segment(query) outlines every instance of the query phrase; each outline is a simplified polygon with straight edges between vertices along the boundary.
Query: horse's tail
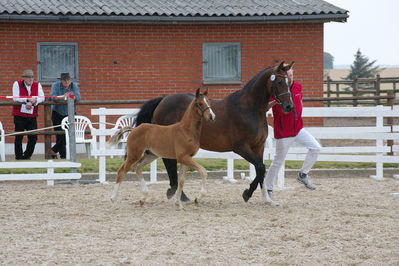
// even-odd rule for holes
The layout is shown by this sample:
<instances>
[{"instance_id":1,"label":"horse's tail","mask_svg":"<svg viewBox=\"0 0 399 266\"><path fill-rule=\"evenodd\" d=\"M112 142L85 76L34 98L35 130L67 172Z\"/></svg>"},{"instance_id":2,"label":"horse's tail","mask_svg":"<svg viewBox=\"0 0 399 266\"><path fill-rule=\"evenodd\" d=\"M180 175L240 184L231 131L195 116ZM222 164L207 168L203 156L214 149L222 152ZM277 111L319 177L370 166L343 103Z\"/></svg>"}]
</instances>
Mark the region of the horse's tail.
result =
<instances>
[{"instance_id":1,"label":"horse's tail","mask_svg":"<svg viewBox=\"0 0 399 266\"><path fill-rule=\"evenodd\" d=\"M123 137L124 133L129 132L133 130L133 127L125 127L119 130L107 141L106 146L112 146L118 144L121 138Z\"/></svg>"},{"instance_id":2,"label":"horse's tail","mask_svg":"<svg viewBox=\"0 0 399 266\"><path fill-rule=\"evenodd\" d=\"M151 123L153 114L156 108L161 101L165 97L159 97L150 100L143 104L139 111L135 120L135 125L136 127L143 123Z\"/></svg>"}]
</instances>

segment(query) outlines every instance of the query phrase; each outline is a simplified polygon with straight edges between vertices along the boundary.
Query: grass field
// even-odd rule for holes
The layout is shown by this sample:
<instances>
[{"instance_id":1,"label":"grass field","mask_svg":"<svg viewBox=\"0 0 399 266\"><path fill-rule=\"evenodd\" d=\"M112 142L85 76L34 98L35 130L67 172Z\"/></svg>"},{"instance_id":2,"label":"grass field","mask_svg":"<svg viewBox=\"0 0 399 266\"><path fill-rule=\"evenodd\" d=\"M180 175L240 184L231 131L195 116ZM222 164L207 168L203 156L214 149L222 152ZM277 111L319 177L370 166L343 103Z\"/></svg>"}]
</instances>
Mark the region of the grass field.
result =
<instances>
[{"instance_id":1,"label":"grass field","mask_svg":"<svg viewBox=\"0 0 399 266\"><path fill-rule=\"evenodd\" d=\"M375 163L364 163L342 162L316 162L314 168L327 169L346 169L369 168L375 168ZM223 170L227 169L227 159L196 159L199 163L205 167L208 171ZM78 172L85 173L97 173L99 168L97 159L80 159L77 161L83 164L78 170ZM107 172L116 172L123 162L123 158L107 158ZM19 173L38 173L45 172L45 169L0 169L0 174ZM244 160L234 160L234 168L237 170L249 170L249 163ZM286 169L298 169L302 166L302 161L286 161ZM165 169L161 159L158 159L158 171L164 171ZM384 167L391 168L399 168L399 163L395 164L391 163L392 164L384 164ZM70 172L69 167L64 169L56 169L57 172ZM266 160L265 163L266 167L270 166L271 161ZM149 165L144 170L149 172Z\"/></svg>"}]
</instances>

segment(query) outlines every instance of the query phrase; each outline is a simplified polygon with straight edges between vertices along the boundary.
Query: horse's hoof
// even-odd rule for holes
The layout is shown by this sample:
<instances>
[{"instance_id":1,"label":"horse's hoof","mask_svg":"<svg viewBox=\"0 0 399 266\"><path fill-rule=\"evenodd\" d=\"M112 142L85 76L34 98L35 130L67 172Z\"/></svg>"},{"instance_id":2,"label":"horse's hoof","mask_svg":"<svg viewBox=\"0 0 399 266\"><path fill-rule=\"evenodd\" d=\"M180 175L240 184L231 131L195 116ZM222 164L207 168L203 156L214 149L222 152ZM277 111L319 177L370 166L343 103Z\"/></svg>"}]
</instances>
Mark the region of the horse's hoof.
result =
<instances>
[{"instance_id":1,"label":"horse's hoof","mask_svg":"<svg viewBox=\"0 0 399 266\"><path fill-rule=\"evenodd\" d=\"M198 205L199 203L198 197L197 199L196 197L194 201L195 205Z\"/></svg>"},{"instance_id":2,"label":"horse's hoof","mask_svg":"<svg viewBox=\"0 0 399 266\"><path fill-rule=\"evenodd\" d=\"M141 207L144 205L144 201L142 200L141 201L140 199L139 204Z\"/></svg>"},{"instance_id":3,"label":"horse's hoof","mask_svg":"<svg viewBox=\"0 0 399 266\"><path fill-rule=\"evenodd\" d=\"M245 202L249 202L248 201L251 197L251 195L248 189L244 190L244 191L242 195L243 198Z\"/></svg>"},{"instance_id":4,"label":"horse's hoof","mask_svg":"<svg viewBox=\"0 0 399 266\"><path fill-rule=\"evenodd\" d=\"M183 190L181 196L181 200L183 203L187 203L191 202L190 198L188 198L186 194L185 194Z\"/></svg>"},{"instance_id":5,"label":"horse's hoof","mask_svg":"<svg viewBox=\"0 0 399 266\"><path fill-rule=\"evenodd\" d=\"M167 188L166 196L167 194L167 199L171 199L174 195L177 189L178 188L172 187L168 189Z\"/></svg>"}]
</instances>

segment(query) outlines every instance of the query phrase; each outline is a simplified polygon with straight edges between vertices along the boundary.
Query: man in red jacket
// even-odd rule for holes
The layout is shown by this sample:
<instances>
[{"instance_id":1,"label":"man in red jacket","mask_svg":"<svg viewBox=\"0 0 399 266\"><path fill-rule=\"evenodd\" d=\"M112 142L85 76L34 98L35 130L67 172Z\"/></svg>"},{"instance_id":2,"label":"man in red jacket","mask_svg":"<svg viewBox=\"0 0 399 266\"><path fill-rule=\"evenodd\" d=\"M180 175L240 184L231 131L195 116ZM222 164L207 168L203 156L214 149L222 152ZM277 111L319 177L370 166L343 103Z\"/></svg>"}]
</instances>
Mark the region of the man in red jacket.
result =
<instances>
[{"instance_id":1,"label":"man in red jacket","mask_svg":"<svg viewBox=\"0 0 399 266\"><path fill-rule=\"evenodd\" d=\"M22 102L22 105L13 105L12 115L14 116L15 131L18 132L26 130L32 130L37 129L38 104L44 101L43 97L39 98L34 96L44 96L43 90L41 84L37 82L34 82L34 75L32 70L25 70L22 76L22 80L15 81L13 85L13 94L15 102ZM37 135L28 135L28 141L25 152L22 151L22 143L23 135L16 135L14 142L15 160L29 160L33 154L37 140Z\"/></svg>"},{"instance_id":2,"label":"man in red jacket","mask_svg":"<svg viewBox=\"0 0 399 266\"><path fill-rule=\"evenodd\" d=\"M306 188L314 190L316 187L311 181L308 175L309 172L316 161L321 147L317 141L307 130L303 128L302 109L303 109L302 100L302 85L299 83L293 80L293 71L291 68L287 73L289 79L292 97L295 107L294 111L289 113L284 113L280 105L273 101L270 102L268 108L272 107L274 122L274 137L276 140L276 153L273 161L267 173L262 191L266 202L272 205L279 205L277 202L273 201L273 186L278 175L278 173L286 157L289 148L292 144L297 143L307 148L308 152L301 169L298 174L297 179L300 183L304 184Z\"/></svg>"}]
</instances>

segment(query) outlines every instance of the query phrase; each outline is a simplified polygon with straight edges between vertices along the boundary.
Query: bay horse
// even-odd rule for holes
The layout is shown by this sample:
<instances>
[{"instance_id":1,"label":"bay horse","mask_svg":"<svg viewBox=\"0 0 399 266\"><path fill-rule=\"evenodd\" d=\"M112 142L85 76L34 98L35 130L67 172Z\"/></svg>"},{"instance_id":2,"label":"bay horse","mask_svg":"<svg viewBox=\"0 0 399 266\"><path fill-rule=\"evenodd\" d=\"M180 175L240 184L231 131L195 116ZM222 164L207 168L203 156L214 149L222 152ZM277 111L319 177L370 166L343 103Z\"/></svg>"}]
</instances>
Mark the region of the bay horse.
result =
<instances>
[{"instance_id":1,"label":"bay horse","mask_svg":"<svg viewBox=\"0 0 399 266\"><path fill-rule=\"evenodd\" d=\"M143 193L143 198L139 204L144 204L148 191L142 172L143 167L159 157L173 159L180 163L181 165L176 196L176 202L182 210L181 195L188 167L195 169L199 172L202 178L200 200L206 192L205 184L206 186L207 173L204 167L203 167L192 159L199 149L199 143L202 127L202 120L211 121L215 121L215 114L210 107L207 90L201 94L198 88L194 97L189 104L180 121L172 125L142 124L135 128L129 127L125 127L116 132L107 142L108 146L117 144L126 132L130 132L126 143L127 149L127 154L124 162L117 172L116 181L112 195L111 200L116 201L120 185L127 172L133 167L140 181L141 189Z\"/></svg>"},{"instance_id":2,"label":"bay horse","mask_svg":"<svg viewBox=\"0 0 399 266\"><path fill-rule=\"evenodd\" d=\"M255 166L256 172L256 177L250 185L249 189L244 190L242 196L245 202L249 200L259 184L262 188L265 174L265 167L263 161L264 145L268 132L266 113L270 97L275 98L277 102L281 104L284 112L291 112L294 107L291 96L287 71L293 66L294 62L287 66L282 61L279 65L270 67L261 71L254 77L241 89L220 100L211 100L211 106L218 118L214 123L203 122L199 145L202 149L219 152L233 151ZM148 101L141 107L136 119L136 126L145 123L151 123L163 125L169 125L175 123L181 119L187 106L189 105L193 98L192 94L182 93L168 96L155 98ZM171 187L167 191L167 198L173 197L177 187L177 172L176 159L162 158L168 173ZM184 201L190 201L183 191L182 197Z\"/></svg>"}]
</instances>

